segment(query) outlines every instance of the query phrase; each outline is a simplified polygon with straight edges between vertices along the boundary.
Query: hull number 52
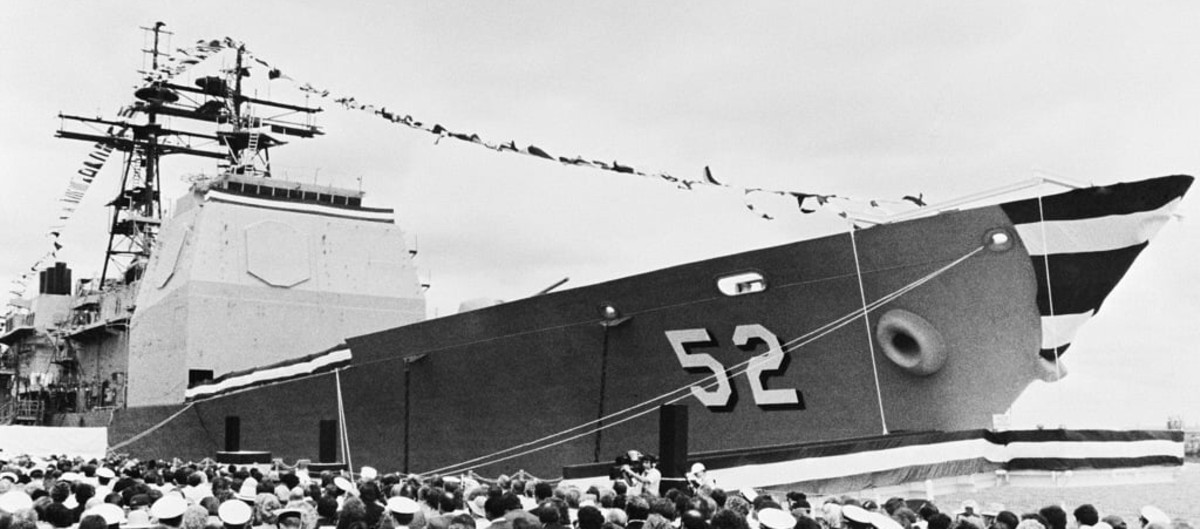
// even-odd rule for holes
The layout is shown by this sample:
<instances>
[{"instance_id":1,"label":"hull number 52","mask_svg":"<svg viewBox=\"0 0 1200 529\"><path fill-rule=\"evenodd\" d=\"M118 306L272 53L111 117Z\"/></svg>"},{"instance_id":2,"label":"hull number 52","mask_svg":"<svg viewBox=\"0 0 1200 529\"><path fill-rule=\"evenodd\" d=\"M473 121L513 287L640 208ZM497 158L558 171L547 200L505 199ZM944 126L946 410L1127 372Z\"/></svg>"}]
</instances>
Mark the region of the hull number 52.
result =
<instances>
[{"instance_id":1,"label":"hull number 52","mask_svg":"<svg viewBox=\"0 0 1200 529\"><path fill-rule=\"evenodd\" d=\"M755 357L746 365L745 373L750 384L755 404L762 407L804 407L802 394L796 389L767 389L764 380L768 375L782 375L786 367L786 357L776 336L760 324L737 325L733 334L733 344L744 351L753 352L760 344L765 344L768 350L765 354ZM714 341L706 328L664 331L683 369L690 371L709 371L711 376L690 388L691 393L707 407L715 409L729 409L735 401L735 392L727 369L714 357L706 353L689 353L689 345L696 344L712 345Z\"/></svg>"}]
</instances>

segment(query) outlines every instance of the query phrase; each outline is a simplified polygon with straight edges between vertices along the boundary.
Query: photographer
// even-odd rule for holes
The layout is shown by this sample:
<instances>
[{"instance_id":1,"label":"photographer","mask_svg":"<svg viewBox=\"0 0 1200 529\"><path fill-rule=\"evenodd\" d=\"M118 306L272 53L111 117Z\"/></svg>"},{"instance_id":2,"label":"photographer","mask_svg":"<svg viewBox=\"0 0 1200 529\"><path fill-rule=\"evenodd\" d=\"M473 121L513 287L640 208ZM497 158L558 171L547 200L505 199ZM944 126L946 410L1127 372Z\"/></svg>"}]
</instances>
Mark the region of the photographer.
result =
<instances>
[{"instance_id":1,"label":"photographer","mask_svg":"<svg viewBox=\"0 0 1200 529\"><path fill-rule=\"evenodd\" d=\"M609 475L615 481L622 481L628 485L627 496L637 496L645 492L653 496L657 496L659 492L659 487L661 480L661 473L657 468L657 458L652 455L644 455L636 450L632 450L617 458L617 465Z\"/></svg>"}]
</instances>

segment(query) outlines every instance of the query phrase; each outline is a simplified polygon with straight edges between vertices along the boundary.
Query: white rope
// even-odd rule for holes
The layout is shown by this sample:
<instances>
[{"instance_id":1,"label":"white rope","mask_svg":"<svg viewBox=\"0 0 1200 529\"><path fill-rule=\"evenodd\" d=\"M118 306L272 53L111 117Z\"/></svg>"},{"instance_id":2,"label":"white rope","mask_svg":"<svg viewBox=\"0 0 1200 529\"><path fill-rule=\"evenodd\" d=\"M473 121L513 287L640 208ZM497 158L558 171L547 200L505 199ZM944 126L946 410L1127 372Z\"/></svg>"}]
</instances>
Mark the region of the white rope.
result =
<instances>
[{"instance_id":1,"label":"white rope","mask_svg":"<svg viewBox=\"0 0 1200 529\"><path fill-rule=\"evenodd\" d=\"M175 413L144 431L130 438L107 449L107 453L112 454L117 450L135 442L154 432L192 408L193 404L189 403Z\"/></svg>"},{"instance_id":2,"label":"white rope","mask_svg":"<svg viewBox=\"0 0 1200 529\"><path fill-rule=\"evenodd\" d=\"M1049 263L1050 254L1043 206L1043 193L1039 187L1038 201L1039 217L1039 227L1041 231L1043 246L1043 260L1049 312L1051 347L1050 351L1054 358L1055 372L1055 381L1062 380L1062 371L1060 360L1058 333L1057 327L1054 323L1055 313ZM1065 387L1059 383L1060 403L1065 395ZM1047 320L1043 319L1043 329L1045 329ZM1060 414L1058 422L1063 422Z\"/></svg>"},{"instance_id":3,"label":"white rope","mask_svg":"<svg viewBox=\"0 0 1200 529\"><path fill-rule=\"evenodd\" d=\"M888 431L883 402L875 351L873 345L874 341L868 312L862 273L855 234L855 227L851 224L849 232L854 258L858 286L863 307L862 314L870 356L880 417L882 434L886 435Z\"/></svg>"},{"instance_id":4,"label":"white rope","mask_svg":"<svg viewBox=\"0 0 1200 529\"><path fill-rule=\"evenodd\" d=\"M581 438L653 412L656 408L650 408L623 419L603 425L565 439L503 457L498 456L526 448L617 417L649 405L653 405L678 393L687 391L694 386L709 389L718 383L716 373L697 381L592 421L521 444L472 459L426 472L424 475L466 471L472 468L494 464L529 454ZM842 327L858 318L864 309L857 309L808 333L783 344L783 353L787 354L816 340ZM867 305L866 312L872 311L922 285L964 261L982 250L981 246L927 275ZM733 376L739 376L755 366L753 362L766 360L766 354L757 356L733 366ZM690 393L662 402L667 405L689 397Z\"/></svg>"},{"instance_id":5,"label":"white rope","mask_svg":"<svg viewBox=\"0 0 1200 529\"><path fill-rule=\"evenodd\" d=\"M343 396L340 378L340 374L341 368L335 371L335 377L337 394L338 412L338 420L339 420L343 454L348 468L353 476L353 467L350 448L348 430L346 423L343 400Z\"/></svg>"}]
</instances>

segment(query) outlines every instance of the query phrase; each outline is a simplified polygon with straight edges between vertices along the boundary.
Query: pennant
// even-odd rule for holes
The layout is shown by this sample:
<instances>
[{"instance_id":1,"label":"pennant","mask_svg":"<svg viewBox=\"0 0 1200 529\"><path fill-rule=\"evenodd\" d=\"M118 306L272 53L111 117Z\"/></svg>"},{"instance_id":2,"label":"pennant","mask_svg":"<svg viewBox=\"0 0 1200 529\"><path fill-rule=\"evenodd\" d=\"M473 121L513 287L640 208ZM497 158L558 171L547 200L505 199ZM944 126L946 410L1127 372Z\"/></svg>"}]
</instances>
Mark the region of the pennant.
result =
<instances>
[{"instance_id":1,"label":"pennant","mask_svg":"<svg viewBox=\"0 0 1200 529\"><path fill-rule=\"evenodd\" d=\"M554 158L545 151L533 145L528 145L528 154L544 158L553 160Z\"/></svg>"},{"instance_id":2,"label":"pennant","mask_svg":"<svg viewBox=\"0 0 1200 529\"><path fill-rule=\"evenodd\" d=\"M709 166L704 166L704 176L706 182L712 185L721 186L725 185L717 181L713 176Z\"/></svg>"},{"instance_id":3,"label":"pennant","mask_svg":"<svg viewBox=\"0 0 1200 529\"><path fill-rule=\"evenodd\" d=\"M650 178L656 178L670 183L683 190L692 190L699 185L727 188L733 187L716 180L709 166L704 166L702 178L695 180L678 178L666 173L654 173L643 171L632 165L624 165L616 161L611 163L579 156L572 158L553 156L544 149L532 144L523 149L517 147L515 141L495 142L486 140L478 134L454 132L436 123L430 128L424 127L423 123L409 115L387 110L385 107L366 102L359 103L354 96L338 94L331 100L347 110L363 111L390 122L426 132L437 136L436 145L444 137L451 137L458 140L479 145L497 152L513 152L554 161L568 165L579 166ZM333 94L330 90L317 87L307 82L301 83L290 77L283 75L279 68L245 50L244 44L225 36L224 40L198 41L194 51L183 53L192 57L206 56L224 48L239 48L249 55L256 63L268 69L267 78L271 80L282 78L291 81L299 91L321 98L329 98ZM802 214L811 213L829 205L830 198L867 204L871 207L880 207L880 201L855 201L841 197L788 190L769 190L758 188L741 188L746 193L763 192L781 196L793 195ZM906 196L905 200L924 206L923 197ZM806 201L811 198L815 200L818 207L807 206ZM760 214L763 219L772 220L772 215ZM249 68L243 68L242 75L249 75ZM846 216L844 209L839 215Z\"/></svg>"}]
</instances>

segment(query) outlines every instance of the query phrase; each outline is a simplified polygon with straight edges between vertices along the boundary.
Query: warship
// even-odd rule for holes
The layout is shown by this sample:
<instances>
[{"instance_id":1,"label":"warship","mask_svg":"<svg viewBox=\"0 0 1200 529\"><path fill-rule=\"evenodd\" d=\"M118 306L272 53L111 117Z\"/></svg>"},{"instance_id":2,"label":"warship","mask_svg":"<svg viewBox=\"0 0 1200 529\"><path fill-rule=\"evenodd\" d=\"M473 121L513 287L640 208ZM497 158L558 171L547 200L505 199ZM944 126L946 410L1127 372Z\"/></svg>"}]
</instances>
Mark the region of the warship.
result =
<instances>
[{"instance_id":1,"label":"warship","mask_svg":"<svg viewBox=\"0 0 1200 529\"><path fill-rule=\"evenodd\" d=\"M925 443L999 443L989 429L1034 380L1056 381L1065 371L1062 355L1183 198L1193 179L1180 174L975 207L959 203L926 207L841 233L681 265L513 301L469 305L458 313L426 320L423 288L392 209L367 207L361 191L289 181L271 172L271 149L324 134L312 120L322 109L247 96L241 85L253 66L238 48L232 69L185 84L153 77L135 91L136 102L115 119L63 115L65 121L89 126L57 134L123 155L121 194L114 200L106 264L99 280L72 282L70 270L61 262L41 272L39 294L7 315L1 423L106 428L108 449L141 457L201 458L245 448L287 461L306 459L427 473L492 472L517 468L544 475L594 474L628 448L656 446L660 435L651 415L667 404L687 409L690 451L734 469L760 456L777 463L781 454L871 451ZM213 159L217 174L198 177L165 217L159 194L161 160L177 155ZM1139 456L1176 464L1174 436L1136 439L1171 442L1165 452ZM214 129L166 125L166 120Z\"/></svg>"}]
</instances>

